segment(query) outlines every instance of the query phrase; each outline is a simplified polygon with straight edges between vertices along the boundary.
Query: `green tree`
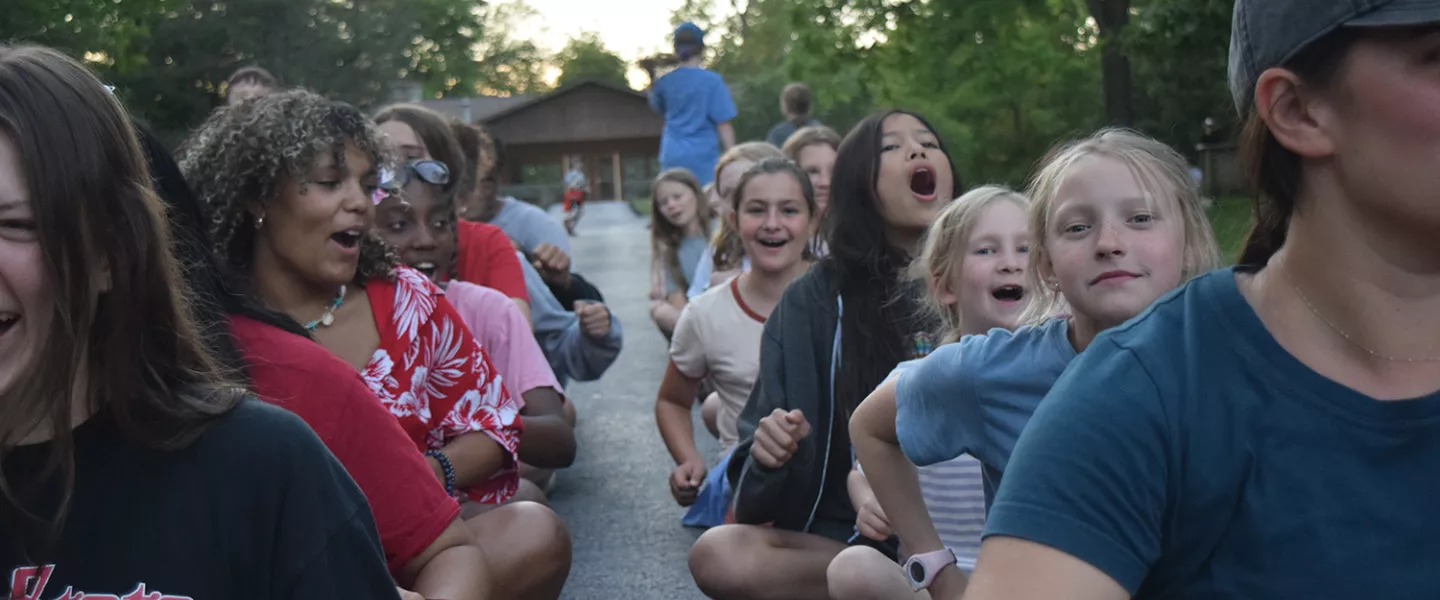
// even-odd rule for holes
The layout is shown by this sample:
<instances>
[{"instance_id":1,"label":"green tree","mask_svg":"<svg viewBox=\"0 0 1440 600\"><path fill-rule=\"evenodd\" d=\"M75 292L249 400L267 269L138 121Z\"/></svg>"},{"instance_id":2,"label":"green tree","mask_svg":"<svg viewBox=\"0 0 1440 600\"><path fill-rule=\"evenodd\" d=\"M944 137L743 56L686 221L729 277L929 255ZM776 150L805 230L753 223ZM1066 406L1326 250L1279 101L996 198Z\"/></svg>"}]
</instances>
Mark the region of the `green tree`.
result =
<instances>
[{"instance_id":1,"label":"green tree","mask_svg":"<svg viewBox=\"0 0 1440 600\"><path fill-rule=\"evenodd\" d=\"M628 67L625 61L605 46L595 31L585 31L570 39L566 46L556 55L555 60L561 72L556 83L562 87L569 84L589 80L604 82L628 88L627 73Z\"/></svg>"},{"instance_id":2,"label":"green tree","mask_svg":"<svg viewBox=\"0 0 1440 600\"><path fill-rule=\"evenodd\" d=\"M522 22L537 17L537 12L522 0L510 0L505 2L484 5L481 9L482 20L485 25L483 37L479 40L476 62L481 73L479 85L472 90L487 94L502 95L538 93L548 90L544 75L547 58L546 53L529 40L515 38L510 35Z\"/></svg>"},{"instance_id":3,"label":"green tree","mask_svg":"<svg viewBox=\"0 0 1440 600\"><path fill-rule=\"evenodd\" d=\"M1194 155L1196 143L1202 138L1205 118L1212 118L1224 129L1234 130L1236 116L1227 87L1227 57L1234 0L1152 0L1148 6L1138 12L1126 36L1126 44L1134 58L1137 127L1187 154Z\"/></svg>"},{"instance_id":4,"label":"green tree","mask_svg":"<svg viewBox=\"0 0 1440 600\"><path fill-rule=\"evenodd\" d=\"M1134 116L1130 55L1122 39L1131 17L1131 0L1086 0L1086 4L1097 26L1102 47L1101 66L1106 115L1111 123L1124 126L1133 126Z\"/></svg>"},{"instance_id":5,"label":"green tree","mask_svg":"<svg viewBox=\"0 0 1440 600\"><path fill-rule=\"evenodd\" d=\"M967 186L990 182L1022 184L1033 162L1056 140L1096 126L1104 108L1098 96L1099 68L1094 29L1087 27L1087 15L1072 2L1036 0L937 0L924 4L915 3L899 15L884 47L877 51L876 84L880 103L912 109L927 117L941 132Z\"/></svg>"},{"instance_id":6,"label":"green tree","mask_svg":"<svg viewBox=\"0 0 1440 600\"><path fill-rule=\"evenodd\" d=\"M224 2L196 0L6 0L5 17L0 20L0 39L20 39L56 47L90 61L100 75L112 82L129 107L172 141L182 136L220 102L224 80L238 67L257 64L276 74L286 85L306 88L368 108L388 101L396 84L404 80L418 83L431 98L455 91L466 93L485 87L525 88L538 80L543 54L519 44L481 44L482 36L494 38L492 20L499 10L468 0L231 0ZM501 70L475 59L486 51L507 61Z\"/></svg>"}]
</instances>

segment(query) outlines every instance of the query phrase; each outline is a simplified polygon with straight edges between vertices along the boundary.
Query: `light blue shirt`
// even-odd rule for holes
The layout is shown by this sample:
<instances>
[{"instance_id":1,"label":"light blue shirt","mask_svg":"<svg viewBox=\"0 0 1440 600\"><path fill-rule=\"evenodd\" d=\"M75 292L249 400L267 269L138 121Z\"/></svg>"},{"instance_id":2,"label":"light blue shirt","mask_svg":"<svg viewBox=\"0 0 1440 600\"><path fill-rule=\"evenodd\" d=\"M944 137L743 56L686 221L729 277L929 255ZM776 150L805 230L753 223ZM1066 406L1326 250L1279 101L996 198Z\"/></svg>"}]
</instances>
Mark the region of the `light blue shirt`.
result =
<instances>
[{"instance_id":1,"label":"light blue shirt","mask_svg":"<svg viewBox=\"0 0 1440 600\"><path fill-rule=\"evenodd\" d=\"M1054 319L1037 326L1022 327L1013 332L997 328L984 335L965 336L958 342L944 346L900 372L896 390L896 433L902 449L913 464L924 466L947 461L965 453L975 457L984 465L987 506L993 499L1015 444L1037 407L1077 354L1067 337L1068 323L1063 319Z\"/></svg>"},{"instance_id":2,"label":"light blue shirt","mask_svg":"<svg viewBox=\"0 0 1440 600\"><path fill-rule=\"evenodd\" d=\"M623 347L623 334L620 322L612 310L609 335L603 340L593 340L583 333L577 316L560 305L540 275L522 255L520 261L530 299L532 325L535 337L562 388L572 379L589 382L598 379L614 362Z\"/></svg>"},{"instance_id":3,"label":"light blue shirt","mask_svg":"<svg viewBox=\"0 0 1440 600\"><path fill-rule=\"evenodd\" d=\"M698 269L708 247L703 237L697 236L690 236L683 238L676 251L676 259L682 273L686 279L685 286L675 280L672 272L667 266L664 272L667 295L679 292L686 292L698 278ZM706 275L707 280L710 275Z\"/></svg>"},{"instance_id":4,"label":"light blue shirt","mask_svg":"<svg viewBox=\"0 0 1440 600\"><path fill-rule=\"evenodd\" d=\"M695 268L687 293L687 297L692 299L702 294L709 289L714 269L714 257L716 249L712 243L707 248ZM748 256L742 258L742 272L748 272L750 268L750 262Z\"/></svg>"},{"instance_id":5,"label":"light blue shirt","mask_svg":"<svg viewBox=\"0 0 1440 600\"><path fill-rule=\"evenodd\" d=\"M500 198L502 208L489 223L500 228L506 235L513 240L526 252L533 252L536 247L543 243L550 243L566 254L572 256L569 237L562 227L553 220L546 211L532 204L510 197Z\"/></svg>"}]
</instances>

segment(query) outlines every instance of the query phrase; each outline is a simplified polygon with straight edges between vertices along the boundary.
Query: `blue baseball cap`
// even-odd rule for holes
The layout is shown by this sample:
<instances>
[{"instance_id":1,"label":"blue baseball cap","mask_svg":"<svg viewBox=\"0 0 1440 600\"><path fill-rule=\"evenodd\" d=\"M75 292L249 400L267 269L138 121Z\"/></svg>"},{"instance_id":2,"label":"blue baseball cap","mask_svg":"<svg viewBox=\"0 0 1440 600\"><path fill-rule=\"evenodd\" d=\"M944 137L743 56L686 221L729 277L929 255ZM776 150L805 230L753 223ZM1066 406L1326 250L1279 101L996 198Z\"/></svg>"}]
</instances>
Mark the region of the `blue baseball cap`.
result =
<instances>
[{"instance_id":1,"label":"blue baseball cap","mask_svg":"<svg viewBox=\"0 0 1440 600\"><path fill-rule=\"evenodd\" d=\"M673 33L675 44L703 45L704 41L704 31L693 22L687 21L677 26Z\"/></svg>"},{"instance_id":2,"label":"blue baseball cap","mask_svg":"<svg viewBox=\"0 0 1440 600\"><path fill-rule=\"evenodd\" d=\"M1253 105L1254 89L1260 76L1265 70L1284 65L1312 44L1333 32L1345 27L1358 28L1413 26L1440 23L1440 0L1237 0L1234 8L1229 63L1229 85L1235 105L1243 116Z\"/></svg>"}]
</instances>

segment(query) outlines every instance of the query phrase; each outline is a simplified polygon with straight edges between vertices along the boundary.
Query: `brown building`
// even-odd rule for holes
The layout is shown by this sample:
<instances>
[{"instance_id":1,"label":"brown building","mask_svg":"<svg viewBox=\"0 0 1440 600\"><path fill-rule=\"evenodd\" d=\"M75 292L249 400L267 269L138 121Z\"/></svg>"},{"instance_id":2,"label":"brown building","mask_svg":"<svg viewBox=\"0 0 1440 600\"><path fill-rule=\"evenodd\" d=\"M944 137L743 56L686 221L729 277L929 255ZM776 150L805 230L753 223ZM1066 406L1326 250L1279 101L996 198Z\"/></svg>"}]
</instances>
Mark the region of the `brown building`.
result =
<instances>
[{"instance_id":1,"label":"brown building","mask_svg":"<svg viewBox=\"0 0 1440 600\"><path fill-rule=\"evenodd\" d=\"M594 81L573 84L543 95L461 98L423 101L424 105L448 115L483 125L505 146L507 164L502 174L502 193L543 206L561 201L564 189L563 178L574 157L582 161L589 189L588 196L593 199L632 199L648 196L650 183L658 173L658 150L664 120L650 109L646 96L627 88Z\"/></svg>"}]
</instances>

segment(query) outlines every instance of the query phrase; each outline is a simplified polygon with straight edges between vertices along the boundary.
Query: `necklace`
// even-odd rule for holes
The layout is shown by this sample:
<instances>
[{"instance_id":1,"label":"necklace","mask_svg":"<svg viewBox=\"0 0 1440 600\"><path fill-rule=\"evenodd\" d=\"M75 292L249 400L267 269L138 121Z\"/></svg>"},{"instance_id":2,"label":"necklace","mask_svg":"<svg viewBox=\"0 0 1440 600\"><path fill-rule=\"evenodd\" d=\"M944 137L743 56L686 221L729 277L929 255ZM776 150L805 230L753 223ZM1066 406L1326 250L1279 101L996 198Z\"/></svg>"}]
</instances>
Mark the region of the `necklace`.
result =
<instances>
[{"instance_id":1,"label":"necklace","mask_svg":"<svg viewBox=\"0 0 1440 600\"><path fill-rule=\"evenodd\" d=\"M1440 362L1440 356L1434 356L1418 358L1411 358L1395 357L1377 352L1361 344L1332 322L1321 313L1301 290L1287 271L1283 275L1291 287L1310 311L1333 331L1352 345L1374 357L1388 362L1409 363L1421 363Z\"/></svg>"},{"instance_id":2,"label":"necklace","mask_svg":"<svg viewBox=\"0 0 1440 600\"><path fill-rule=\"evenodd\" d=\"M346 286L342 285L337 294L322 316L318 319L309 322L304 325L305 330L312 332L322 326L327 327L333 323L334 319L334 313L343 303L346 291Z\"/></svg>"}]
</instances>

